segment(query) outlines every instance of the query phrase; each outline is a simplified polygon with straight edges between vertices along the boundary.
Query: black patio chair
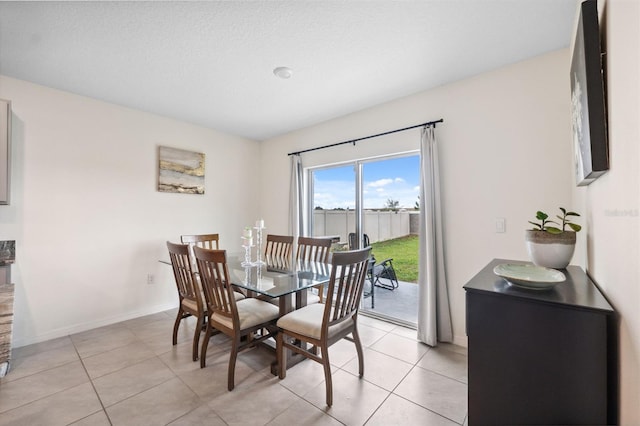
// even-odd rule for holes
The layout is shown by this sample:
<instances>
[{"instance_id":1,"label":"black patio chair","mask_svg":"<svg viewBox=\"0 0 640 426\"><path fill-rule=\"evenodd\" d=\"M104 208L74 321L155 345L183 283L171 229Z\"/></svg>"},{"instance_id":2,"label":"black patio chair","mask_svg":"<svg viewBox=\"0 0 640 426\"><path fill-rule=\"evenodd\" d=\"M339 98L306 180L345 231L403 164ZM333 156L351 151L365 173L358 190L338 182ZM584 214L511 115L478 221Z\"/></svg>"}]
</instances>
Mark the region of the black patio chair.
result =
<instances>
[{"instance_id":1,"label":"black patio chair","mask_svg":"<svg viewBox=\"0 0 640 426\"><path fill-rule=\"evenodd\" d=\"M369 279L372 285L372 294L373 292L373 286L382 288L393 291L399 286L398 280L393 265L393 258L388 258L378 262L375 258L374 254L372 252L368 273ZM350 251L356 248L357 237L355 233L351 233L348 235ZM367 234L363 234L363 246L360 248L365 248L370 246L370 241ZM373 307L373 299L372 301L372 309Z\"/></svg>"}]
</instances>

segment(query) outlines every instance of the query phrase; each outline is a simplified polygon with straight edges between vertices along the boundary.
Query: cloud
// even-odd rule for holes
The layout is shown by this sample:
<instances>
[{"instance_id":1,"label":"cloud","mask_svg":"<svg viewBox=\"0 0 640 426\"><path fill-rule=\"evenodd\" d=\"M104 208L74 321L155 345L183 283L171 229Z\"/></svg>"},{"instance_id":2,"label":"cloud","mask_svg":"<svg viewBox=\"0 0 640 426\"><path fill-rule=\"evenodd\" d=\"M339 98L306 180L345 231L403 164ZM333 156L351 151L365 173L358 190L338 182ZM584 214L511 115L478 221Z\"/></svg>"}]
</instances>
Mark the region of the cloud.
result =
<instances>
[{"instance_id":1,"label":"cloud","mask_svg":"<svg viewBox=\"0 0 640 426\"><path fill-rule=\"evenodd\" d=\"M331 180L333 181L319 181L314 187L314 207L321 207L326 209L339 208L346 208L355 209L355 192L354 183L351 181Z\"/></svg>"},{"instance_id":2,"label":"cloud","mask_svg":"<svg viewBox=\"0 0 640 426\"><path fill-rule=\"evenodd\" d=\"M390 184L394 182L394 180L393 179L385 178L386 179L381 179L367 183L367 186L370 187L375 188L385 186Z\"/></svg>"}]
</instances>

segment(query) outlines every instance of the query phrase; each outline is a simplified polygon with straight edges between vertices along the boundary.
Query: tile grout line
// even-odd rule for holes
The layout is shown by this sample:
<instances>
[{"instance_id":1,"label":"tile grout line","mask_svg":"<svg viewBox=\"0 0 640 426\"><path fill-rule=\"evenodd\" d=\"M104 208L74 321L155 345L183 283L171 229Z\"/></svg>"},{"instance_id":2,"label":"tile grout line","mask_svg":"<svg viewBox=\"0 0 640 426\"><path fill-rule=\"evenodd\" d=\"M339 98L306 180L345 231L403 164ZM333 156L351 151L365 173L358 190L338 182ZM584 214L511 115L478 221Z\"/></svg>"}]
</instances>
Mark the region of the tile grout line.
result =
<instances>
[{"instance_id":1,"label":"tile grout line","mask_svg":"<svg viewBox=\"0 0 640 426\"><path fill-rule=\"evenodd\" d=\"M16 383L21 380L29 378L38 374L41 374L51 370L59 368L76 362L76 361L80 362L87 375L88 382L92 382L85 368L81 358L72 342L71 342L78 359L71 361L42 370L33 373L5 383ZM1 412L0 413L1 414L7 413L46 399L61 393L78 386L82 385L82 383L77 385L68 387L25 403ZM39 353L47 352L48 351L43 351ZM96 414L92 413L91 415Z\"/></svg>"},{"instance_id":2,"label":"tile grout line","mask_svg":"<svg viewBox=\"0 0 640 426\"><path fill-rule=\"evenodd\" d=\"M399 394L395 393L396 390L412 371L414 371L416 368L424 370L429 371L442 377L450 379L459 382L456 380L451 378L435 372L422 368L417 364L434 348L429 347L428 351L418 360L416 362L394 389L391 393L404 400L412 404L416 405L425 409L441 417L451 421L456 424L462 425L465 422L460 423L446 416L420 404L416 402L406 398ZM465 420L468 413L465 413Z\"/></svg>"},{"instance_id":3,"label":"tile grout line","mask_svg":"<svg viewBox=\"0 0 640 426\"><path fill-rule=\"evenodd\" d=\"M398 383L389 393L364 423L365 425L374 416L389 398L392 394L406 401L429 411L456 424L463 425L464 421L460 423L452 419L430 409L418 403L408 399L399 394L396 393L396 390L409 375L413 371L417 368L424 370L467 386L469 385L466 383L438 372L419 366L418 364L434 348L425 344L428 350L413 363L408 362L375 349L370 346L365 347L371 350L410 365L413 364L411 367ZM392 329L375 341L377 342L390 334L410 340L408 337L393 333ZM367 380L364 376L362 379L366 381L370 384L376 386L381 389L387 390ZM338 367L343 371L354 376L355 375L344 369L343 367ZM464 419L466 419L469 413L465 413Z\"/></svg>"},{"instance_id":4,"label":"tile grout line","mask_svg":"<svg viewBox=\"0 0 640 426\"><path fill-rule=\"evenodd\" d=\"M75 343L70 335L69 337L72 345L85 372L93 390L102 408L102 410L110 425L113 425L113 422L112 422L100 396L95 387L93 380L89 374L83 359L78 351ZM88 415L84 418L89 417ZM92 413L92 415L96 413ZM82 419L77 419L80 420Z\"/></svg>"},{"instance_id":5,"label":"tile grout line","mask_svg":"<svg viewBox=\"0 0 640 426\"><path fill-rule=\"evenodd\" d=\"M468 386L467 384L442 374L422 367L417 364L426 356L428 352L434 348L429 347L429 351L428 351L418 360L410 371L407 375L412 371L413 371L417 368L431 373L447 379L452 380L463 385ZM414 401L408 399L399 394L395 394L399 397L405 400L421 407L429 411L438 415L439 416L451 421L456 424L462 425L464 422L464 418L462 423L458 423L458 422L442 414L432 410L431 409L420 404ZM468 413L468 406L464 416L465 420Z\"/></svg>"},{"instance_id":6,"label":"tile grout line","mask_svg":"<svg viewBox=\"0 0 640 426\"><path fill-rule=\"evenodd\" d=\"M367 380L364 376L361 379L372 385L377 387L388 393L367 419L363 422L363 426L366 425L381 408L393 393L393 391L388 391L380 386ZM393 328L392 330L386 331L384 335L371 344L372 345L381 340L392 332ZM363 347L363 359L364 357L364 349L369 349L379 353L381 352L376 351L369 346L365 346L367 347ZM341 367L339 369L349 374L353 374L346 370ZM406 376L406 374L394 389L402 382ZM392 357L390 357L396 359L398 358ZM343 365L347 365L347 363Z\"/></svg>"},{"instance_id":7,"label":"tile grout line","mask_svg":"<svg viewBox=\"0 0 640 426\"><path fill-rule=\"evenodd\" d=\"M458 425L463 425L464 423L464 419L463 422L462 423L458 423L458 422L450 418L445 416L442 414L432 410L429 408L417 403L398 394L393 393L393 395L394 395L412 404L422 408L440 417L450 421ZM465 414L464 418L465 420L466 419L468 414Z\"/></svg>"},{"instance_id":8,"label":"tile grout line","mask_svg":"<svg viewBox=\"0 0 640 426\"><path fill-rule=\"evenodd\" d=\"M390 335L419 343L418 341L400 333L397 326L391 329L378 328L377 324L374 325L362 323L357 325L366 327L376 331L372 336L380 332L380 337L374 340L368 345L363 345L364 350L370 349L370 350L394 360L408 364L410 367L407 372L403 375L395 386L390 391L374 383L369 381L364 377L361 379L371 385L380 389L387 393L363 422L363 425L368 423L381 409L389 400L392 394L409 403L422 408L444 419L451 421L456 424L464 424L468 416L468 411L465 415L462 423L453 420L418 403L404 397L396 393L400 386L412 372L417 372L416 367L422 370L459 383L468 387L468 384L457 379L423 366L418 365L433 348L427 345L427 350L413 362L409 362L383 352L372 347ZM161 357L165 352L159 354L155 351L149 348L154 355L139 361L135 364L145 362L154 358L167 367L172 374L172 378L176 378L197 397L197 401L200 402L197 407L167 422L169 423L173 422L191 413L204 405L213 413L217 416L219 420L228 425L227 421L222 418L208 403L185 382L182 376L172 369L170 365ZM113 424L106 410L104 403L99 395L94 381L106 376L105 374L95 378L91 378L85 363L91 357L101 355L99 354L94 354L83 358L80 354L76 345L71 336L67 336L73 346L73 349L84 370L87 377L102 408L102 411L110 424ZM288 393L296 397L298 401L303 401L309 404L323 414L341 424L346 424L332 415L325 405L320 407L308 399L309 395L299 395L291 389L278 382L280 386L288 391ZM339 366L332 364L332 375L341 370L346 373L352 376L358 377L357 375L346 370L346 366L351 363L356 356ZM147 347L147 343L143 340L143 336L137 334L127 325L123 326L135 335L136 340ZM288 407L278 412L270 421L274 420L297 402L295 402ZM83 420L97 414L99 410L79 419L74 420L75 422ZM141 391L124 399L118 403L125 401L136 396L144 391ZM443 347L445 351L465 356L466 355ZM261 370L254 370L258 373L270 378L270 376ZM154 388L172 379L167 379L161 383L151 387L145 391ZM130 366L125 366L115 371L120 371ZM362 327L359 327L360 334L362 339ZM55 368L71 363L63 363ZM111 349L105 353L115 350L120 348ZM21 378L29 377L33 374L30 374ZM383 321L375 319L375 321L384 322Z\"/></svg>"},{"instance_id":9,"label":"tile grout line","mask_svg":"<svg viewBox=\"0 0 640 426\"><path fill-rule=\"evenodd\" d=\"M105 406L95 386L94 381L89 374L84 363L84 359L80 355L72 339L71 340L73 345L90 382L106 416L110 424L113 425ZM113 373L121 371L127 368L150 360L151 359L155 358L164 365L166 365L159 355L155 354L150 357L114 371L96 378L95 380ZM168 379L149 388L136 393L112 405L115 405L134 397L142 393L168 382L168 381L172 379ZM137 342L148 348L145 342L139 336L134 333ZM100 354L94 354L87 357L88 358L110 352L126 346L124 345L117 348L111 349ZM167 365L167 367L172 373L174 377L172 378L178 378L184 384L181 378ZM202 399L195 392L194 393L200 401ZM133 332L127 325L122 326ZM194 391L190 388L189 388L192 392ZM175 421L176 419L170 420Z\"/></svg>"}]
</instances>

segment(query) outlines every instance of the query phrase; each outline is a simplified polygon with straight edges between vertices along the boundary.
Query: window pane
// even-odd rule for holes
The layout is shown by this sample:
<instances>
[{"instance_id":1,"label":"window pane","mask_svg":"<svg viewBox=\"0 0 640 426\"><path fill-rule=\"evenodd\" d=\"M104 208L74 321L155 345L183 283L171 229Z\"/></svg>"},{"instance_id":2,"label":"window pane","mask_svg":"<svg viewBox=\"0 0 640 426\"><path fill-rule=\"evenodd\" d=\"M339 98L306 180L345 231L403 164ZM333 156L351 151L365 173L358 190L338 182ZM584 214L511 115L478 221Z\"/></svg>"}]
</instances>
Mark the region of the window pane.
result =
<instances>
[{"instance_id":1,"label":"window pane","mask_svg":"<svg viewBox=\"0 0 640 426\"><path fill-rule=\"evenodd\" d=\"M411 156L364 163L364 178L363 199L364 209L380 209L393 207L390 202L397 208L413 209L418 199L420 179L419 172L419 156Z\"/></svg>"},{"instance_id":2,"label":"window pane","mask_svg":"<svg viewBox=\"0 0 640 426\"><path fill-rule=\"evenodd\" d=\"M350 165L316 170L313 173L313 209L312 236L340 236L340 241L346 242L349 233L355 231L355 205L356 193L354 165Z\"/></svg>"}]
</instances>

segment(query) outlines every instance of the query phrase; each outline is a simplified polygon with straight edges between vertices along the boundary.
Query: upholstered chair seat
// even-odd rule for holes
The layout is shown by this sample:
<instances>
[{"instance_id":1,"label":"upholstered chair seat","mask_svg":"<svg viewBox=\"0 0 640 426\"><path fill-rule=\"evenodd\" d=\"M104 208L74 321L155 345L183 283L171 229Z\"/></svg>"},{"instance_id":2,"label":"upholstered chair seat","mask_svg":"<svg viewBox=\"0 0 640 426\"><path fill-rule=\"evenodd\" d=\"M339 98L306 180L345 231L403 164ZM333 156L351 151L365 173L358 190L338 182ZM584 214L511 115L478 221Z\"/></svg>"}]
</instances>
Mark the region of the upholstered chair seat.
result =
<instances>
[{"instance_id":1,"label":"upholstered chair seat","mask_svg":"<svg viewBox=\"0 0 640 426\"><path fill-rule=\"evenodd\" d=\"M278 327L302 335L317 339L321 339L322 324L325 308L325 304L316 303L293 311L279 319L277 323ZM328 337L330 338L353 326L352 320L349 318L328 328Z\"/></svg>"},{"instance_id":2,"label":"upholstered chair seat","mask_svg":"<svg viewBox=\"0 0 640 426\"><path fill-rule=\"evenodd\" d=\"M259 324L271 321L278 318L279 313L279 309L272 304L268 304L254 298L247 298L236 302L238 314L239 326L242 329L253 327ZM232 329L233 327L232 319L214 312L211 318L214 328L216 323Z\"/></svg>"}]
</instances>

